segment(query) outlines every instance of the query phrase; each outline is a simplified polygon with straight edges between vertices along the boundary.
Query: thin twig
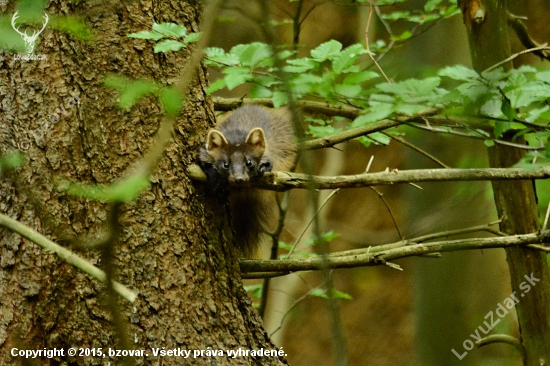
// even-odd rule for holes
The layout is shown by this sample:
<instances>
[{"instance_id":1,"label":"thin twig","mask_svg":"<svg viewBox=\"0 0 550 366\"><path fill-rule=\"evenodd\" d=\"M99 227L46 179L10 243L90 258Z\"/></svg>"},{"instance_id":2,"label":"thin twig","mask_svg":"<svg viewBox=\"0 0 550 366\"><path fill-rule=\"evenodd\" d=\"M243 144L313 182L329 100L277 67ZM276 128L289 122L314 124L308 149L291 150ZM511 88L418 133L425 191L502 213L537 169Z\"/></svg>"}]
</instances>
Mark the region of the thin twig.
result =
<instances>
[{"instance_id":1,"label":"thin twig","mask_svg":"<svg viewBox=\"0 0 550 366\"><path fill-rule=\"evenodd\" d=\"M367 24L365 30L365 34L366 48L368 52L368 54L372 61L386 80L388 83L392 83L392 82L387 76L377 61L372 54L371 50L370 52L369 37L368 38L370 23L372 18L373 8L373 1L370 1L369 4L369 9L370 7Z\"/></svg>"},{"instance_id":2,"label":"thin twig","mask_svg":"<svg viewBox=\"0 0 550 366\"><path fill-rule=\"evenodd\" d=\"M529 53L535 53L539 51L548 50L550 50L550 46L549 48L546 44L541 46L532 48L518 52L488 68L483 71L482 70L481 76L484 73L488 72L497 68L517 58L522 55Z\"/></svg>"},{"instance_id":3,"label":"thin twig","mask_svg":"<svg viewBox=\"0 0 550 366\"><path fill-rule=\"evenodd\" d=\"M542 228L543 229L547 229L547 226L550 214L550 202L549 202L546 213L544 221Z\"/></svg>"},{"instance_id":4,"label":"thin twig","mask_svg":"<svg viewBox=\"0 0 550 366\"><path fill-rule=\"evenodd\" d=\"M502 343L509 344L515 347L520 353L523 357L525 351L523 346L520 340L516 338L509 335L501 334L492 334L475 342L476 346L480 348L486 345L494 343Z\"/></svg>"},{"instance_id":5,"label":"thin twig","mask_svg":"<svg viewBox=\"0 0 550 366\"><path fill-rule=\"evenodd\" d=\"M321 288L324 284L320 284L322 285L317 286L309 291L304 295L294 301L294 303L287 311L283 316L281 319L279 326L270 334L270 337L274 337L272 336L281 329L284 322L286 318L295 307L301 302L310 296L311 293L316 290Z\"/></svg>"},{"instance_id":6,"label":"thin twig","mask_svg":"<svg viewBox=\"0 0 550 366\"><path fill-rule=\"evenodd\" d=\"M508 12L508 22L512 28L515 32L523 46L529 49L533 49L542 46L531 37L529 33L527 28L520 18ZM534 51L534 54L540 57L545 59L550 60L550 52L546 52L549 50L542 50L540 51Z\"/></svg>"},{"instance_id":7,"label":"thin twig","mask_svg":"<svg viewBox=\"0 0 550 366\"><path fill-rule=\"evenodd\" d=\"M546 147L542 144L539 146L532 146L524 145L513 143L507 141L496 139L491 138L483 135L479 136L474 136L468 133L442 129L434 128L430 126L421 125L414 123L405 123L408 125L415 128L424 130L435 133L444 133L458 136L463 137L476 139L481 140L489 140L497 144L508 146L525 150L544 150ZM472 131L479 133L479 131L473 130Z\"/></svg>"},{"instance_id":8,"label":"thin twig","mask_svg":"<svg viewBox=\"0 0 550 366\"><path fill-rule=\"evenodd\" d=\"M338 193L340 189L335 189L335 190L328 195L328 196L322 203L319 207L308 223L304 228L299 236L294 243L289 252L287 257L290 258L294 251L296 247L308 229L317 217L322 209L334 195Z\"/></svg>"},{"instance_id":9,"label":"thin twig","mask_svg":"<svg viewBox=\"0 0 550 366\"><path fill-rule=\"evenodd\" d=\"M401 240L404 240L403 236L398 226L397 222L393 213L388 203L385 199L383 194L374 187L368 187L376 193L377 193L379 197L382 201L386 208L389 213L395 228Z\"/></svg>"},{"instance_id":10,"label":"thin twig","mask_svg":"<svg viewBox=\"0 0 550 366\"><path fill-rule=\"evenodd\" d=\"M418 152L434 162L444 168L449 169L451 167L447 165L442 162L434 156L425 151L420 148L397 136L393 135L387 133L382 131L381 133L402 144Z\"/></svg>"}]
</instances>

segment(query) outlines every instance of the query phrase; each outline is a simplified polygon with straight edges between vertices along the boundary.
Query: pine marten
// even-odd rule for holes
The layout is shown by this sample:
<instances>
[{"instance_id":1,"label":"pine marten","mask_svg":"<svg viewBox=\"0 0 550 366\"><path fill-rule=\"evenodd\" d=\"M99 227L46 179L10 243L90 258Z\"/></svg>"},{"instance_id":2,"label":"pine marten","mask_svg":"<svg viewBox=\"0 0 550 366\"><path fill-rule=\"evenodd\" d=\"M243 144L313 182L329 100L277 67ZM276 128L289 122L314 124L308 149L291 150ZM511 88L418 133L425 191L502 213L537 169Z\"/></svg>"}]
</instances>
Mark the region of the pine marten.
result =
<instances>
[{"instance_id":1,"label":"pine marten","mask_svg":"<svg viewBox=\"0 0 550 366\"><path fill-rule=\"evenodd\" d=\"M231 222L235 240L241 254L248 258L254 254L260 242L260 235L267 230L274 206L273 192L245 187L249 180L262 176L265 172L290 170L294 165L297 152L290 112L285 108L274 110L252 105L240 107L216 124L216 128L209 130L204 148L200 150L200 165L206 175L211 192L218 197L229 197L229 205L232 218ZM239 184L244 187L234 187ZM230 188L228 182L232 183Z\"/></svg>"}]
</instances>

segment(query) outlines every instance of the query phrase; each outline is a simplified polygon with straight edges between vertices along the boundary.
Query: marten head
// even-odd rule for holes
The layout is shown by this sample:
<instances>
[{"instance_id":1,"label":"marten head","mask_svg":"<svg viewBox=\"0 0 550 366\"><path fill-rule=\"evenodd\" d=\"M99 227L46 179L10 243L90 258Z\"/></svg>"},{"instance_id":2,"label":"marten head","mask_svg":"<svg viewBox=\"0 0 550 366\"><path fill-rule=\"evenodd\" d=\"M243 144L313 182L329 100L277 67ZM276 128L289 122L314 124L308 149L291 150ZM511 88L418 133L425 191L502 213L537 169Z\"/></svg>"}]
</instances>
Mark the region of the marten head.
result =
<instances>
[{"instance_id":1,"label":"marten head","mask_svg":"<svg viewBox=\"0 0 550 366\"><path fill-rule=\"evenodd\" d=\"M264 132L262 128L254 128L249 132L244 143L230 144L225 137L220 131L213 129L209 131L206 141L206 151L212 160L212 165L216 171L230 182L240 184L245 183L251 178L261 175L265 170L262 164L261 160L266 148L266 141Z\"/></svg>"}]
</instances>

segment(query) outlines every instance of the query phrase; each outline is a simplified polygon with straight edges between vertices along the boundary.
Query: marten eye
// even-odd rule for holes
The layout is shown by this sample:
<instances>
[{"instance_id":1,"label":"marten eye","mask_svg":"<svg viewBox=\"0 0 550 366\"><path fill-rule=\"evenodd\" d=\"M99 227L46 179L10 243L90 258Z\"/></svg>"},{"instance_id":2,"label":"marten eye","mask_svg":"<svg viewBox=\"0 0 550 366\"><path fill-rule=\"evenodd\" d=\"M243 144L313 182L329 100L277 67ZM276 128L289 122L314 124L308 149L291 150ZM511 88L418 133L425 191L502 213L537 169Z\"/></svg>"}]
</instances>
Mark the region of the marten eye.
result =
<instances>
[{"instance_id":1,"label":"marten eye","mask_svg":"<svg viewBox=\"0 0 550 366\"><path fill-rule=\"evenodd\" d=\"M247 167L252 167L253 164L251 160L249 159L247 159L246 164Z\"/></svg>"},{"instance_id":2,"label":"marten eye","mask_svg":"<svg viewBox=\"0 0 550 366\"><path fill-rule=\"evenodd\" d=\"M229 169L229 165L230 166L228 162L223 162L222 167L225 169Z\"/></svg>"}]
</instances>

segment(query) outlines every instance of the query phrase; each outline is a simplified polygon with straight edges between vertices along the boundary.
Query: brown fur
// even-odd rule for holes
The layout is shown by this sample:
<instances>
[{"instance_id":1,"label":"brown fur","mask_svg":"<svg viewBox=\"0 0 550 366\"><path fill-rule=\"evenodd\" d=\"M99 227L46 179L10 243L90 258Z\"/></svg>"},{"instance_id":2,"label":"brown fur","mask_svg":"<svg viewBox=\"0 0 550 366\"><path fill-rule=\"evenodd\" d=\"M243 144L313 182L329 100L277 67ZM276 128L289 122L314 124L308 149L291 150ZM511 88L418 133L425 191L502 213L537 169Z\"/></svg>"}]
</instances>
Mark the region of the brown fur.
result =
<instances>
[{"instance_id":1,"label":"brown fur","mask_svg":"<svg viewBox=\"0 0 550 366\"><path fill-rule=\"evenodd\" d=\"M229 191L229 201L232 218L232 226L236 243L244 256L253 256L261 240L260 235L269 229L269 223L273 215L274 202L273 192L244 187L249 180L260 176L267 171L286 171L293 167L297 153L290 113L286 108L274 110L256 106L245 106L236 110L217 124L215 129L209 131L206 143L200 154L201 165L211 180L220 179L225 183L229 182L243 185L243 187L231 187Z\"/></svg>"}]
</instances>

